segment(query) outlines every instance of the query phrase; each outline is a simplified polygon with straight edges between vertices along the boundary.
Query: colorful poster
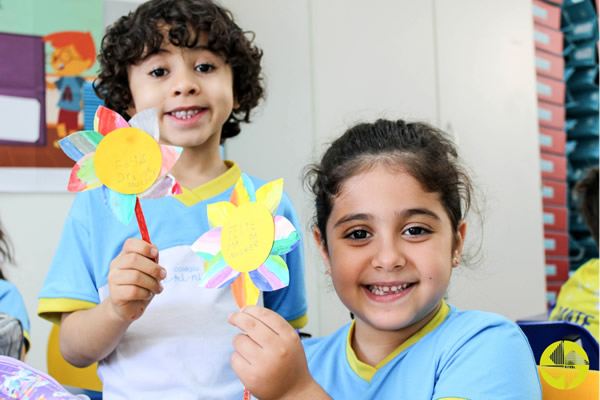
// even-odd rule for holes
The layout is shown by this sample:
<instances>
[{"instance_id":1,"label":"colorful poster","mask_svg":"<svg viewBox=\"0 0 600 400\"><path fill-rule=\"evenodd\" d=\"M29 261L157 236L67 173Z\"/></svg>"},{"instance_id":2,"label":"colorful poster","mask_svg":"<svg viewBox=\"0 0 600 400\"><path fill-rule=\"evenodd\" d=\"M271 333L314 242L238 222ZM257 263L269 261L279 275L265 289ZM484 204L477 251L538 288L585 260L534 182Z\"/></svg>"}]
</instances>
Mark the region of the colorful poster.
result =
<instances>
[{"instance_id":1,"label":"colorful poster","mask_svg":"<svg viewBox=\"0 0 600 400\"><path fill-rule=\"evenodd\" d=\"M0 0L0 87L0 191L65 191L72 163L57 144L60 139L72 133L84 129L88 118L92 124L95 110L101 102L95 95L91 86L99 67L96 58L103 31L103 0Z\"/></svg>"}]
</instances>

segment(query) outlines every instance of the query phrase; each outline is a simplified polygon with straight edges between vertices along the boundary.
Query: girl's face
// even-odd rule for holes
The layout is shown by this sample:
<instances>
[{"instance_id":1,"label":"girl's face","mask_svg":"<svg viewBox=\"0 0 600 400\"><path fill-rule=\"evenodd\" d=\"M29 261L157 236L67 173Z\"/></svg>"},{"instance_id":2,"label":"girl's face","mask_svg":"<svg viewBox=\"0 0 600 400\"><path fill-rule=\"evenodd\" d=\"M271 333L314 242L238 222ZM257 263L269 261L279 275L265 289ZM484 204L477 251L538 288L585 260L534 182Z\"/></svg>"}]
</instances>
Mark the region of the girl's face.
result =
<instances>
[{"instance_id":1,"label":"girl's face","mask_svg":"<svg viewBox=\"0 0 600 400\"><path fill-rule=\"evenodd\" d=\"M407 173L379 164L369 170L351 177L344 183L334 202L326 227L328 244L327 248L322 244L319 230L314 233L322 256L330 272L335 289L342 302L356 316L356 329L405 332L411 335L423 326L433 317L448 286L452 268L458 263L467 226L462 222L455 237L450 220L436 193L425 192L417 180Z\"/></svg>"}]
</instances>

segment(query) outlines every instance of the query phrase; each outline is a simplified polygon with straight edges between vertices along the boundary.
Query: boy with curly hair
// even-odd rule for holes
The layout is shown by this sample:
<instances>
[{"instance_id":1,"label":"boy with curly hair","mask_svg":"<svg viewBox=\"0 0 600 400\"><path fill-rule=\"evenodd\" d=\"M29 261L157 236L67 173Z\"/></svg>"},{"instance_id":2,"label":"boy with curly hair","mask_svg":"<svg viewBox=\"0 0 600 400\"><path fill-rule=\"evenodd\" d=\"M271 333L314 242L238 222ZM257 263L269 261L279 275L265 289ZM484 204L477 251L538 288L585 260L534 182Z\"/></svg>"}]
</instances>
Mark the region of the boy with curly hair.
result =
<instances>
[{"instance_id":1,"label":"boy with curly hair","mask_svg":"<svg viewBox=\"0 0 600 400\"><path fill-rule=\"evenodd\" d=\"M250 113L263 95L260 64L262 53L234 22L231 13L209 0L151 0L110 27L103 39L99 60L102 68L95 88L108 108L115 110L127 119L148 108L157 109L161 143L183 147L181 156L170 172L182 186L183 194L154 200L141 200L153 244L140 240L135 221L125 227L107 212L99 189L79 193L74 202L48 275L39 296L38 315L61 325L60 346L64 358L75 366L83 367L97 361L105 399L241 399L243 387L230 367L231 343L237 330L226 322L227 316L238 309L229 289L202 289L197 286L204 272L204 262L189 246L209 228L206 212L206 204L228 200L242 170L235 162L222 160L218 145L240 133L240 122L250 122ZM265 292L259 302L279 313L297 329L306 324L303 247L299 246L285 256L290 272L290 286L274 292ZM284 194L277 212L299 227L298 217L288 196ZM251 177L256 188L265 182ZM159 265L152 260L159 255Z\"/></svg>"}]
</instances>

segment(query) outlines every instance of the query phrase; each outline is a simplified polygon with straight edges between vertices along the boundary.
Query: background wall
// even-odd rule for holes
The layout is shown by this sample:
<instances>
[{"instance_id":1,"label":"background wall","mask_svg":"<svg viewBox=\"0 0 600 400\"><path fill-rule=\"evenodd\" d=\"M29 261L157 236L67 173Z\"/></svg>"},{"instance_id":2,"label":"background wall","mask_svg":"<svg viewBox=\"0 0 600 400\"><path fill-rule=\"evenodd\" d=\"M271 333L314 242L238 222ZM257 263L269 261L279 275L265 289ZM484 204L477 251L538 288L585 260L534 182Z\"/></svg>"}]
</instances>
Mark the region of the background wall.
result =
<instances>
[{"instance_id":1,"label":"background wall","mask_svg":"<svg viewBox=\"0 0 600 400\"><path fill-rule=\"evenodd\" d=\"M468 0L442 1L376 0L369 2L354 0L287 0L221 0L234 13L239 25L256 33L256 41L265 52L264 68L268 97L255 114L253 123L243 128L243 134L226 143L226 157L237 161L244 170L265 179L285 178L285 188L298 208L306 240L309 323L305 330L317 336L329 334L350 319L347 311L335 296L312 242L310 197L301 184L302 167L320 156L325 144L355 122L383 117L425 120L453 133L487 200L484 205L484 235L477 229L478 219L470 220L469 235L472 247L482 246L482 261L473 268L458 268L452 281L448 301L460 307L494 311L514 319L542 313L545 309L542 221L536 117L532 17L530 0ZM9 278L22 290L32 323L32 348L26 360L35 367L46 371L45 352L50 325L36 316L37 298L73 198L72 194L22 193L0 193L0 216L13 241L18 267L7 269ZM105 0L105 20L107 24L136 6L140 1Z\"/></svg>"}]
</instances>

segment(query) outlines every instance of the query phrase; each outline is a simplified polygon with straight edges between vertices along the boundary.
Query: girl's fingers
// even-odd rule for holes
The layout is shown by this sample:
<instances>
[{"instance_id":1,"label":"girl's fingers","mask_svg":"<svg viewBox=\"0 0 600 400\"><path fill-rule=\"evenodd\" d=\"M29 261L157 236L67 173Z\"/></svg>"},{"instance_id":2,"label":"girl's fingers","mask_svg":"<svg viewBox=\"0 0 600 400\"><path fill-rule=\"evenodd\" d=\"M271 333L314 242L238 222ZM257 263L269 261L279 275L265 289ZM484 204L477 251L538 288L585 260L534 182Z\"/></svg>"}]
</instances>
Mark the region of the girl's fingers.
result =
<instances>
[{"instance_id":1,"label":"girl's fingers","mask_svg":"<svg viewBox=\"0 0 600 400\"><path fill-rule=\"evenodd\" d=\"M280 335L289 331L294 331L289 324L285 319L275 312L266 308L258 306L246 306L240 311L243 313L248 315L261 322L272 331L276 334Z\"/></svg>"}]
</instances>

